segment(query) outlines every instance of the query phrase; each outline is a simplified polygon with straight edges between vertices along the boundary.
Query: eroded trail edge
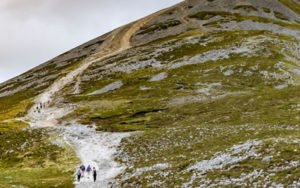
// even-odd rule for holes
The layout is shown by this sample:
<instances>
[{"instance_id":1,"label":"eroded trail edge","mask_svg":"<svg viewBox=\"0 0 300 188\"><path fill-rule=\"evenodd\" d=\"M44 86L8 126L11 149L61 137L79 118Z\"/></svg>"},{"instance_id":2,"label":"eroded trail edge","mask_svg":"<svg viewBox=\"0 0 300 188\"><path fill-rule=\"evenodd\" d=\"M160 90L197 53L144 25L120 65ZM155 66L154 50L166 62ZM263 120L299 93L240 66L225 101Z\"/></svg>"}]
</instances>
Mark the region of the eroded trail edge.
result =
<instances>
[{"instance_id":1,"label":"eroded trail edge","mask_svg":"<svg viewBox=\"0 0 300 188\"><path fill-rule=\"evenodd\" d=\"M97 183L92 182L92 178L90 174L83 177L81 182L76 184L76 187L108 187L117 175L121 173L124 167L114 161L115 156L117 153L117 148L123 138L129 136L129 133L113 133L97 132L95 127L88 127L84 125L77 124L76 122L71 123L67 126L58 126L58 120L70 113L75 109L75 106L68 104L63 104L57 105L56 96L61 90L75 81L76 81L75 88L78 91L81 74L92 64L131 48L131 44L130 41L133 35L145 24L151 20L154 15L152 15L126 26L128 29L121 28L117 29L110 34L102 46L100 51L85 59L78 68L69 72L63 77L57 80L34 100L34 104L25 118L29 121L32 128L40 128L51 127L59 129L66 142L72 146L80 159L82 164L94 166L98 172ZM37 106L43 106L42 110L37 110Z\"/></svg>"}]
</instances>

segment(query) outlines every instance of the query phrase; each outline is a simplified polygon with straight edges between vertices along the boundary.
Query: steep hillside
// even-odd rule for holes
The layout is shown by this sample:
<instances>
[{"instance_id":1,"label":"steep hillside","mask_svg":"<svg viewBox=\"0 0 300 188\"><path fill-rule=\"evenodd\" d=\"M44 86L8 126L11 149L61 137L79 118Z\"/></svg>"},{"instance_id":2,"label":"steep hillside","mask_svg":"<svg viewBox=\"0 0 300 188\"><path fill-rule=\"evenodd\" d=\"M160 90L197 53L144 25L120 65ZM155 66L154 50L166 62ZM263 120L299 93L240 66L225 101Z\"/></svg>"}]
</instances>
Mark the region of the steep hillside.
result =
<instances>
[{"instance_id":1,"label":"steep hillside","mask_svg":"<svg viewBox=\"0 0 300 188\"><path fill-rule=\"evenodd\" d=\"M300 187L300 181L300 49L300 0L188 0L115 30L61 55L19 76L0 85L0 138L1 142L0 167L0 186L22 185L26 187L38 187L42 181L45 187L58 186L73 187L75 167L80 163L95 165L99 173L99 180L94 186L99 187L285 187ZM92 186L88 179L76 187ZM46 106L41 110L36 110L41 103Z\"/></svg>"}]
</instances>

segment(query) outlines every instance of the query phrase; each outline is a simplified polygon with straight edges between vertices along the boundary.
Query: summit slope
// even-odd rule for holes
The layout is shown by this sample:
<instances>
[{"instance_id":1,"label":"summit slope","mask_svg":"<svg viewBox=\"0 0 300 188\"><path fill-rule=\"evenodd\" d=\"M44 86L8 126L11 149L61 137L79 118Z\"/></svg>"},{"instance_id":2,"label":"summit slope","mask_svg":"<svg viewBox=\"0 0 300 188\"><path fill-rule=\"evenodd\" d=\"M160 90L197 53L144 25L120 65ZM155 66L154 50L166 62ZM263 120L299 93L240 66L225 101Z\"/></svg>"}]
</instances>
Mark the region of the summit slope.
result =
<instances>
[{"instance_id":1,"label":"summit slope","mask_svg":"<svg viewBox=\"0 0 300 188\"><path fill-rule=\"evenodd\" d=\"M117 29L61 55L19 76L0 85L0 140L13 141L1 145L0 182L6 185L36 185L35 181L17 177L14 173L19 168L26 173L22 176L31 176L38 171L45 175L37 178L48 186L72 186L76 166L80 164L76 156L78 154L82 163L93 163L102 174L96 186L115 187L300 187L299 155L300 151L300 93L300 4L298 0L188 0ZM34 111L38 103L48 103L47 107L39 113ZM62 180L60 185L49 179ZM92 186L90 182L76 186ZM6 164L14 167L6 171ZM104 176L114 171L113 176ZM63 169L56 166L63 165Z\"/></svg>"}]
</instances>

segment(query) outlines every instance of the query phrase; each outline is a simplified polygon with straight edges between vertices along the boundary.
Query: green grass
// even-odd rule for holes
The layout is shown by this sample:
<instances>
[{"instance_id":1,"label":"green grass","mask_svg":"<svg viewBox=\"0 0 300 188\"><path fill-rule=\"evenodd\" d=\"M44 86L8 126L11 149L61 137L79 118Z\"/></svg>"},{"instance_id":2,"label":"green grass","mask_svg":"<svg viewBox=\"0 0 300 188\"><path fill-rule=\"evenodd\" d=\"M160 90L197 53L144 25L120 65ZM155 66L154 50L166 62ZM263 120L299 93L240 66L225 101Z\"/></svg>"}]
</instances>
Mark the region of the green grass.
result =
<instances>
[{"instance_id":1,"label":"green grass","mask_svg":"<svg viewBox=\"0 0 300 188\"><path fill-rule=\"evenodd\" d=\"M72 187L74 166L78 163L78 160L71 148L67 146L61 147L55 145L50 142L50 137L46 132L46 130L36 129L16 130L12 131L5 131L4 134L0 134L0 147L1 151L0 156L0 187L24 186L29 187Z\"/></svg>"},{"instance_id":2,"label":"green grass","mask_svg":"<svg viewBox=\"0 0 300 188\"><path fill-rule=\"evenodd\" d=\"M64 187L69 188L74 187L72 179L75 177L71 175L74 172L67 172L63 170L65 169L60 169L56 167L52 167L48 168L44 168L46 169L38 168L34 168L18 169L8 168L8 170L5 170L1 169L0 176L0 183L1 183L0 187L6 188L8 187L19 186L23 186L33 188L46 187L44 188L57 187Z\"/></svg>"},{"instance_id":3,"label":"green grass","mask_svg":"<svg viewBox=\"0 0 300 188\"><path fill-rule=\"evenodd\" d=\"M227 59L186 66L169 70L159 70L152 68L148 68L130 73L120 73L108 76L104 79L88 82L89 87L84 88L83 93L86 94L120 79L125 84L120 89L97 96L69 96L69 101L79 104L80 108L68 118L78 117L82 122L87 124L96 123L99 130L112 131L130 131L137 130L142 132L124 140L122 144L122 154L118 160L131 166L125 171L130 174L139 168L148 167L160 163L167 163L172 166L163 170L155 170L143 173L122 182L122 187L149 187L154 180L163 182L162 187L176 187L189 180L193 173L184 171L191 165L202 160L208 160L218 152L223 152L234 145L253 139L263 140L263 144L260 151L264 157L270 148L281 152L268 163L255 159L249 159L237 164L231 171L222 169L207 172L206 177L213 181L225 177L237 178L243 173L249 173L255 170L268 169L271 165L278 166L285 164L278 159L296 160L298 146L291 143L279 143L272 146L267 144L269 139L284 138L295 139L299 137L299 111L293 107L300 103L299 86L290 86L282 90L274 89L275 85L284 83L286 80L271 78L266 80L260 71L266 71L270 73L283 74L282 70L275 68L278 62L283 62L285 71L292 67L299 67L295 63L286 61L281 50L284 45L276 42L294 43L295 39L288 36L279 35L264 31L239 31L219 32L207 34L195 30L176 36L171 36L157 40L151 43L153 49L162 43L174 45L183 38L200 35L205 42L208 36L218 40L203 47L198 44L192 45L182 45L158 57L159 61L169 62L179 60L184 57L191 57L215 49L222 49L232 46L239 46L246 38L267 39L261 45L265 49L252 56L248 57L237 55L232 55ZM184 97L199 96L198 89L206 88L196 83L221 83L222 87L211 89L211 95L216 96L228 93L240 93L216 99L208 97L204 100L195 101L173 106L168 104L174 99ZM298 170L291 170L291 177L285 179L283 175L289 172L276 173L273 181L281 182L286 185L300 177ZM150 77L161 72L168 72L168 78L158 82L149 82ZM235 73L226 77L220 70L220 66L232 69ZM140 91L140 85L152 89L145 91ZM254 73L250 77L243 73L250 70ZM200 180L195 180L195 186L200 186ZM257 70L251 69L257 65ZM164 172L167 176L161 176Z\"/></svg>"},{"instance_id":4,"label":"green grass","mask_svg":"<svg viewBox=\"0 0 300 188\"><path fill-rule=\"evenodd\" d=\"M28 124L24 122L16 120L12 120L8 121L0 122L0 134L6 132L6 131L15 130L22 129L28 127Z\"/></svg>"},{"instance_id":5,"label":"green grass","mask_svg":"<svg viewBox=\"0 0 300 188\"><path fill-rule=\"evenodd\" d=\"M129 131L144 130L149 128L153 128L153 124L148 124L148 122L154 121L154 115L159 114L162 109L158 103L156 107L152 105L156 102L143 99L137 100L128 100L127 100L118 104L118 103L111 102L106 100L105 103L113 105L112 108L108 108L102 107L103 102L101 100L97 102L93 102L94 104L89 107L88 102L86 107L82 107L78 109L68 116L66 119L72 119L75 115L81 123L86 124L92 124L96 123L98 130L114 132L122 132Z\"/></svg>"},{"instance_id":6,"label":"green grass","mask_svg":"<svg viewBox=\"0 0 300 188\"><path fill-rule=\"evenodd\" d=\"M113 131L123 131L146 130L153 128L160 128L177 121L172 116L184 117L179 116L179 111L185 112L185 109L178 110L178 114L172 114L176 109L169 109L166 107L170 99L178 97L189 96L193 96L200 87L195 84L199 82L208 83L222 83L222 88L213 92L220 95L229 92L237 92L241 91L250 92L257 92L257 90L269 90L274 93L278 92L272 86L285 82L282 80L271 80L265 81L259 71L254 71L251 77L244 75L245 71L250 70L254 66L258 66L260 70L265 70L271 72L277 72L273 68L277 62L285 60L280 54L281 46L277 46L272 44L266 40L263 45L269 49L267 53L263 51L254 57L247 58L238 56L233 56L226 60L214 62L209 62L202 64L185 66L178 69L168 70L169 77L163 81L157 82L149 82L150 78L161 71L151 68L136 71L130 74L124 73L118 73L107 77L101 80L91 80L84 85L88 86L82 88L82 95L67 96L67 101L73 103L79 103L79 108L64 119L70 120L76 117L84 124L97 124L98 130ZM192 56L214 49L224 48L224 46L236 45L248 37L262 37L266 36L282 40L293 41L294 39L290 37L278 35L263 31L229 31L227 32L219 32L208 35L211 37L219 39L215 42L210 43L205 46L196 45L183 45L163 54L158 57L159 60L169 62L187 56ZM244 100L244 98L248 98L251 93L244 96L234 97L228 97L228 101L217 101L207 108L207 102L200 106L204 109L220 109L224 105L234 106L236 101ZM120 79L124 84L120 89L99 95L92 96L86 95L105 86ZM243 115L239 113L245 109L238 109L232 112L232 118L237 118L228 120L237 124L253 120L251 119L246 119L242 122ZM212 116L220 112L213 112L202 117L202 121L217 121L217 123L224 123L224 114L220 113L220 117L212 118ZM225 77L218 67L227 65L236 66L232 69L236 72L233 76ZM204 41L209 36L195 31L189 31L178 36L178 40L195 35L200 35ZM147 91L140 91L141 86L152 88ZM174 38L167 38L160 41L174 40ZM206 74L202 74L206 70L211 70ZM229 108L226 113L231 114ZM151 45L159 45L157 42ZM189 110L193 106L187 106ZM243 72L237 74L241 69ZM187 111L187 118L190 114ZM274 118L274 122L278 120Z\"/></svg>"},{"instance_id":7,"label":"green grass","mask_svg":"<svg viewBox=\"0 0 300 188\"><path fill-rule=\"evenodd\" d=\"M33 105L32 101L32 97L37 94L36 93L36 92L30 89L28 91L22 92L16 93L16 94L5 97L0 98L0 105L1 103L0 110L0 121L11 119L24 116L27 112L28 109Z\"/></svg>"},{"instance_id":8,"label":"green grass","mask_svg":"<svg viewBox=\"0 0 300 188\"><path fill-rule=\"evenodd\" d=\"M170 36L152 42L147 46L141 46L144 55L136 54L130 56L124 55L111 60L111 62L126 63L132 59L142 59L147 60L147 54L162 46L175 45L179 42L191 36L198 36L200 40L198 44L182 44L167 52L162 53L156 60L165 63L181 60L185 57L191 57L213 50L239 47L248 39L257 40L264 39L259 45L263 50L248 56L236 54L222 60L208 61L204 63L184 66L174 69L160 69L149 67L129 73L117 73L106 76L100 80L95 79L86 81L82 84L82 95L64 95L64 102L74 103L79 107L72 113L62 119L68 122L75 119L84 124L95 124L98 131L124 132L131 131L142 131L122 141L121 154L117 159L131 167L124 170L129 174L140 168L147 167L160 163L167 163L172 165L166 169L149 171L123 181L122 187L149 187L152 182L160 180L164 184L159 187L176 187L189 180L193 172L185 171L188 167L202 160L210 160L217 152L223 152L235 145L250 140L256 139L261 140L263 144L258 149L262 156L275 155L268 163L257 158L250 158L239 163L231 169L223 168L206 172L205 177L213 181L228 177L237 178L243 173L249 173L255 170L266 170L275 166L284 166L282 159L286 161L298 160L299 146L292 143L279 141L273 144L272 139L284 138L294 140L299 139L299 110L295 107L300 103L299 86L290 85L286 88L279 90L273 86L285 83L286 79L265 78L260 71L276 74L283 74L291 68L300 68L296 63L285 60L282 50L288 48L284 44L293 44L295 39L288 36L274 34L266 31L232 31L205 33L198 30L190 30L177 36ZM73 152L67 147L59 147L50 143L51 139L44 130L22 130L26 126L17 121L0 123L0 145L1 151L9 151L0 153L0 184L6 187L14 185L22 185L30 187L54 187L71 187L73 168L78 162ZM3 119L18 117L26 111L35 92L31 93L19 93L8 98L1 99L0 103L6 105L0 111ZM300 177L299 170L293 169L274 174L272 181L288 184ZM237 20L250 19L264 22L271 21L264 18L247 16L233 15L221 12L210 12L197 15L202 19L208 19L220 14L225 17L233 17ZM99 95L89 96L88 94L115 81L121 81L125 84L119 89ZM150 82L150 77L162 72L168 73L168 77L158 82ZM233 74L225 76L221 68L233 70ZM211 96L207 96L198 90L209 89ZM173 105L172 104L182 98L192 99ZM285 67L281 70L275 67L281 61ZM200 179L196 179L194 183L195 188L201 184ZM216 39L205 46L201 44L211 39ZM215 83L220 83L219 87L208 88ZM75 65L65 70L70 71L77 67ZM97 69L98 63L88 69ZM145 91L139 88L143 86L150 89ZM244 74L251 70L251 75ZM285 179L286 174L292 175ZM88 74L89 70L84 73Z\"/></svg>"}]
</instances>

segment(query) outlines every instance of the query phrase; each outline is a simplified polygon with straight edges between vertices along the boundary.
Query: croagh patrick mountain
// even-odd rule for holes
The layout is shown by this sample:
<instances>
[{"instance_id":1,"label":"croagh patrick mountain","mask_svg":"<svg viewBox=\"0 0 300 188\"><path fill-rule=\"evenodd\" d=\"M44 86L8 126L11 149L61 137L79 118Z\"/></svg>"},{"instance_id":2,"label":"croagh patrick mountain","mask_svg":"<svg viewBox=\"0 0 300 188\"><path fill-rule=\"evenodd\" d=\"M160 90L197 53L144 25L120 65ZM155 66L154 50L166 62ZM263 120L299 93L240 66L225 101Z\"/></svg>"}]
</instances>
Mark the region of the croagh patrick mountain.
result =
<instances>
[{"instance_id":1,"label":"croagh patrick mountain","mask_svg":"<svg viewBox=\"0 0 300 188\"><path fill-rule=\"evenodd\" d=\"M212 187L300 187L300 0L188 0L181 3L114 30L54 58L27 72L0 85L0 187L72 187L83 188L130 187L134 188L155 187L169 188ZM93 183L93 173L97 172L96 181Z\"/></svg>"}]
</instances>

